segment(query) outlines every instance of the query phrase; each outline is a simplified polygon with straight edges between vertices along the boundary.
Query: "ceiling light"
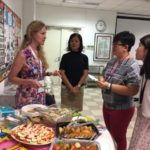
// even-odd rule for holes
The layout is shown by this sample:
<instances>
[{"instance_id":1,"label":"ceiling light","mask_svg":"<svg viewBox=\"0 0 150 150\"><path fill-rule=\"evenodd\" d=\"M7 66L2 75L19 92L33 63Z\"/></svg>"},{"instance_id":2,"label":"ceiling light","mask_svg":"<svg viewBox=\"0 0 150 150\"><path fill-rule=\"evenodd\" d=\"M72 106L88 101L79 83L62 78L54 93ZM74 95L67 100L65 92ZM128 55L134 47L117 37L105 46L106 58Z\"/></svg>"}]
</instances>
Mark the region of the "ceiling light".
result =
<instances>
[{"instance_id":1,"label":"ceiling light","mask_svg":"<svg viewBox=\"0 0 150 150\"><path fill-rule=\"evenodd\" d=\"M63 0L64 3L69 3L76 4L80 4L84 2L79 1L67 0Z\"/></svg>"},{"instance_id":2,"label":"ceiling light","mask_svg":"<svg viewBox=\"0 0 150 150\"><path fill-rule=\"evenodd\" d=\"M63 0L64 3L79 4L84 5L89 5L98 6L100 4L96 2L85 2L74 0Z\"/></svg>"}]
</instances>

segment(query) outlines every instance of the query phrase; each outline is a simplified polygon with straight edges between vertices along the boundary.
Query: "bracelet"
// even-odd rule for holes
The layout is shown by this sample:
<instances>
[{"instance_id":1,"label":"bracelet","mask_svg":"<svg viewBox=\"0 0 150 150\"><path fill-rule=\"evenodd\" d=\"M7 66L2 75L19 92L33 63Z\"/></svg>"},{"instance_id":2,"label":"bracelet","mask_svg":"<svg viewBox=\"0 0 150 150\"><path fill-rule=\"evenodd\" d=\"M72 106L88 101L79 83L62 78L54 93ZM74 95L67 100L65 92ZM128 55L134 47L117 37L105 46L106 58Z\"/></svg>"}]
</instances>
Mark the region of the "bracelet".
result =
<instances>
[{"instance_id":1,"label":"bracelet","mask_svg":"<svg viewBox=\"0 0 150 150\"><path fill-rule=\"evenodd\" d=\"M112 91L112 84L111 82L110 89L108 90Z\"/></svg>"},{"instance_id":2,"label":"bracelet","mask_svg":"<svg viewBox=\"0 0 150 150\"><path fill-rule=\"evenodd\" d=\"M107 87L106 88L106 89L111 91L112 85L112 83L108 83Z\"/></svg>"}]
</instances>

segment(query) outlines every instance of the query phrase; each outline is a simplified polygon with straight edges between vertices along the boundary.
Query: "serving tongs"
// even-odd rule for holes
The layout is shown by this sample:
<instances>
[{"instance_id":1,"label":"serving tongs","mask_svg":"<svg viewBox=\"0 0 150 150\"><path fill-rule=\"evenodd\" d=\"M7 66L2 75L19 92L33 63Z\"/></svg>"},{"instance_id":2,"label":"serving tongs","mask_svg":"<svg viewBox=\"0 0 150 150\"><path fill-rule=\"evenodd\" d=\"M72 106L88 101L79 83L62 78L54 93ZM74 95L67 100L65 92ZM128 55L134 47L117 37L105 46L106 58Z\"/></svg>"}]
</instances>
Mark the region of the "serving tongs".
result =
<instances>
[{"instance_id":1,"label":"serving tongs","mask_svg":"<svg viewBox=\"0 0 150 150\"><path fill-rule=\"evenodd\" d=\"M27 117L15 115L8 115L6 118L6 120L12 123L19 124L21 124L27 122Z\"/></svg>"},{"instance_id":2,"label":"serving tongs","mask_svg":"<svg viewBox=\"0 0 150 150\"><path fill-rule=\"evenodd\" d=\"M76 121L72 121L74 122L70 122L66 127L71 127L69 126L78 127L88 125L89 125L94 122L89 122L79 123Z\"/></svg>"}]
</instances>

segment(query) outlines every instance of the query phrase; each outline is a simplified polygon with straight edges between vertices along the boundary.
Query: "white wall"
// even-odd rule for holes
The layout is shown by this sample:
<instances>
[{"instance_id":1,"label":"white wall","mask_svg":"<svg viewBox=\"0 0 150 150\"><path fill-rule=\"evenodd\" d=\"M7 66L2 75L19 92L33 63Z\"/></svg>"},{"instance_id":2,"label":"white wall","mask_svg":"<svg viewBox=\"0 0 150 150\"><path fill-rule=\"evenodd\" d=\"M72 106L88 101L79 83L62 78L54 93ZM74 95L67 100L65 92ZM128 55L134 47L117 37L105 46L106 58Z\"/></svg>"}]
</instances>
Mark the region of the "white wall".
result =
<instances>
[{"instance_id":1,"label":"white wall","mask_svg":"<svg viewBox=\"0 0 150 150\"><path fill-rule=\"evenodd\" d=\"M35 18L36 12L36 5L35 0L24 0L23 3L23 11L22 9L23 13L23 18L24 18L22 22L23 22L23 33L24 35L28 24L32 21L35 20L36 16Z\"/></svg>"},{"instance_id":2,"label":"white wall","mask_svg":"<svg viewBox=\"0 0 150 150\"><path fill-rule=\"evenodd\" d=\"M131 52L132 57L136 58L135 57L136 50L139 44L139 39L143 36L147 34L150 34L150 17L149 20L144 20L144 18L142 19L134 18L136 19L130 18L118 18L117 21L117 26L116 31L117 33L123 31L127 30L128 31L132 32L135 35L136 39L135 45L132 47ZM141 66L142 62L140 61L138 61Z\"/></svg>"},{"instance_id":3,"label":"white wall","mask_svg":"<svg viewBox=\"0 0 150 150\"><path fill-rule=\"evenodd\" d=\"M45 5L37 4L36 7L36 19L42 20L46 24L50 26L54 26L73 27L78 27L82 28L82 32L81 33L83 38L83 42L84 46L93 45L94 47L94 39L95 33L97 33L95 26L96 22L100 19L102 19L106 22L107 26L105 33L115 33L116 17L117 13L115 12L108 11L104 11L88 9L75 8L63 7L53 6L49 5ZM104 64L106 63L100 62L94 62L93 59L93 50L85 50L85 53L88 55L89 59L90 65L97 65Z\"/></svg>"},{"instance_id":4,"label":"white wall","mask_svg":"<svg viewBox=\"0 0 150 150\"><path fill-rule=\"evenodd\" d=\"M23 15L22 11L23 5L23 0L3 0L6 5L10 8L11 8L12 12L13 10L15 14L16 13L21 19L22 21ZM0 93L2 93L4 89L4 81L0 82Z\"/></svg>"}]
</instances>

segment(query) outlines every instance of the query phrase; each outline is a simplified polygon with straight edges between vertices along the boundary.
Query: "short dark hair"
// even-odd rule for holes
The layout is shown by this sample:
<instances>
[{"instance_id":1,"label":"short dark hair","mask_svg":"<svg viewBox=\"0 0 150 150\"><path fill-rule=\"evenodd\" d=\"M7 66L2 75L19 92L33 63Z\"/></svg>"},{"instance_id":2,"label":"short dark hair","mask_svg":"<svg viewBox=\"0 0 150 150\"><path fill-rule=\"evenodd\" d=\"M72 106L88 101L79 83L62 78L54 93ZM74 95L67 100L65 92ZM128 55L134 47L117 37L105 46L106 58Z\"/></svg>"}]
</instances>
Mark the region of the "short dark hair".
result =
<instances>
[{"instance_id":1,"label":"short dark hair","mask_svg":"<svg viewBox=\"0 0 150 150\"><path fill-rule=\"evenodd\" d=\"M113 43L115 43L119 41L124 45L128 45L128 51L130 51L132 46L133 46L135 42L135 38L134 34L128 31L124 31L120 32L114 36Z\"/></svg>"},{"instance_id":2,"label":"short dark hair","mask_svg":"<svg viewBox=\"0 0 150 150\"><path fill-rule=\"evenodd\" d=\"M143 65L141 69L140 75L146 74L145 75L147 79L150 79L150 34L143 36L140 40L141 43L147 51L147 53L144 60Z\"/></svg>"},{"instance_id":3,"label":"short dark hair","mask_svg":"<svg viewBox=\"0 0 150 150\"><path fill-rule=\"evenodd\" d=\"M68 43L67 51L72 51L72 47L71 49L70 44L71 41L74 37L78 37L80 42L79 52L82 52L83 50L83 43L82 36L78 33L73 33L72 35L71 33Z\"/></svg>"}]
</instances>

